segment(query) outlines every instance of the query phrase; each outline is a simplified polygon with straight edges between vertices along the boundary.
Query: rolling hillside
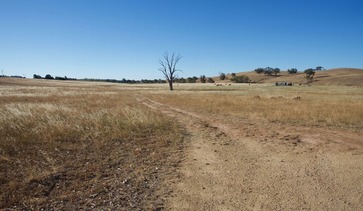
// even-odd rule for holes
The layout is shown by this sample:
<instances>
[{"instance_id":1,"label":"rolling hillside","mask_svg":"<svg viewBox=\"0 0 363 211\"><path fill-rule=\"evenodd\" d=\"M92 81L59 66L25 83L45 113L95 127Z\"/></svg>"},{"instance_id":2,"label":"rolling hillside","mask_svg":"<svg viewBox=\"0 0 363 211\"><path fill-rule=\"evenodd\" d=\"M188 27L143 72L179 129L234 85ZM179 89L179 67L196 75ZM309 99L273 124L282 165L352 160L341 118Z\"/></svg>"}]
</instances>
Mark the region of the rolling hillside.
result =
<instances>
[{"instance_id":1,"label":"rolling hillside","mask_svg":"<svg viewBox=\"0 0 363 211\"><path fill-rule=\"evenodd\" d=\"M312 84L323 85L338 85L359 86L363 86L363 69L349 68L337 68L328 70L316 72L314 79ZM236 75L245 75L249 77L253 82L260 83L274 83L278 81L285 81L290 82L296 84L302 83L302 84L306 83L305 74L301 72L293 75L288 74L286 71L282 71L277 77L273 76L269 76L262 74L258 74L253 71L249 72L241 72ZM218 76L213 77L216 81L222 83L226 81L220 81ZM226 77L231 78L230 73Z\"/></svg>"},{"instance_id":2,"label":"rolling hillside","mask_svg":"<svg viewBox=\"0 0 363 211\"><path fill-rule=\"evenodd\" d=\"M313 82L310 84L323 85L335 85L358 86L363 86L363 69L351 68L336 68L324 71L320 71L316 72ZM292 75L288 74L287 71L281 71L278 76L269 76L262 74L258 74L253 71L248 72L240 72L235 75L245 75L249 77L252 82L259 83L274 83L279 81L283 81L290 82L296 84L305 84L306 82L305 74L302 72ZM64 81L42 80L25 79L13 78L7 78L0 77L0 85L16 85L31 86L35 83L39 85L40 83L44 86L61 86L65 85L70 86L83 86L92 85L92 83L81 81ZM219 76L212 77L216 83L231 83L230 78L232 78L230 74L225 75L229 78L223 81L219 79ZM99 83L98 84L110 85L110 83Z\"/></svg>"}]
</instances>

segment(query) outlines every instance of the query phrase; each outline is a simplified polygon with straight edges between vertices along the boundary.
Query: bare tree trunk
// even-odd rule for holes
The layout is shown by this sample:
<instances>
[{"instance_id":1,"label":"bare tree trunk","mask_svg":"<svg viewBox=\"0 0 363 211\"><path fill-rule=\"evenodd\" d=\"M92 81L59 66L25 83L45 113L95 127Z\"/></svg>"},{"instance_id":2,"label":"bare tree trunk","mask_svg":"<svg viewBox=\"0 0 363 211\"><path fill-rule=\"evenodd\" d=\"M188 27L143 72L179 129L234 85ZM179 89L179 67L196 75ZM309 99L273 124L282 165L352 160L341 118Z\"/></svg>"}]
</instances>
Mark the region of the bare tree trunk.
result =
<instances>
[{"instance_id":1,"label":"bare tree trunk","mask_svg":"<svg viewBox=\"0 0 363 211\"><path fill-rule=\"evenodd\" d=\"M164 55L164 59L163 60L159 60L159 62L161 66L159 69L164 75L169 85L170 91L173 91L173 80L175 79L176 75L175 75L177 71L182 71L177 69L176 70L176 66L179 61L182 57L173 53L170 57L167 51Z\"/></svg>"},{"instance_id":2,"label":"bare tree trunk","mask_svg":"<svg viewBox=\"0 0 363 211\"><path fill-rule=\"evenodd\" d=\"M173 91L173 85L172 81L168 81L169 85L170 91Z\"/></svg>"}]
</instances>

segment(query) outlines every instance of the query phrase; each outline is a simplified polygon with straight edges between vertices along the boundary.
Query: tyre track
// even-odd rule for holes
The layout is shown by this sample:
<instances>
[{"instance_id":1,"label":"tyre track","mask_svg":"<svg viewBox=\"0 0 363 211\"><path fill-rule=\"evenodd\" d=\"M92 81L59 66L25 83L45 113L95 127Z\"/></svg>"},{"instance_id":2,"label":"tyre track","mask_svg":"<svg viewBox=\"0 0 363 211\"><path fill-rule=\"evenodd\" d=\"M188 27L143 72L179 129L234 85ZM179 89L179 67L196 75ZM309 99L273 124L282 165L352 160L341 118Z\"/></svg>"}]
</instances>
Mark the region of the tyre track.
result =
<instances>
[{"instance_id":1,"label":"tyre track","mask_svg":"<svg viewBox=\"0 0 363 211\"><path fill-rule=\"evenodd\" d=\"M261 141L261 136L251 137L246 133L246 127L242 130L235 125L228 125L210 117L200 115L151 100L142 96L136 96L139 102L152 109L163 113L179 122L188 132L186 152L186 156L180 169L181 179L173 186L174 192L168 199L167 208L173 210L279 210L284 209L343 210L362 210L363 206L359 201L363 195L362 191L363 185L362 177L363 172L361 168L356 168L363 159L361 154L352 158L350 153L344 152L335 154L318 149L311 150L316 145L310 144L311 140L289 144L288 139L292 137L301 137L284 133L279 135L285 139L276 141L275 135L268 136L270 140ZM345 178L355 182L347 182L341 179ZM266 132L258 128L262 134ZM249 132L254 130L248 127Z\"/></svg>"}]
</instances>

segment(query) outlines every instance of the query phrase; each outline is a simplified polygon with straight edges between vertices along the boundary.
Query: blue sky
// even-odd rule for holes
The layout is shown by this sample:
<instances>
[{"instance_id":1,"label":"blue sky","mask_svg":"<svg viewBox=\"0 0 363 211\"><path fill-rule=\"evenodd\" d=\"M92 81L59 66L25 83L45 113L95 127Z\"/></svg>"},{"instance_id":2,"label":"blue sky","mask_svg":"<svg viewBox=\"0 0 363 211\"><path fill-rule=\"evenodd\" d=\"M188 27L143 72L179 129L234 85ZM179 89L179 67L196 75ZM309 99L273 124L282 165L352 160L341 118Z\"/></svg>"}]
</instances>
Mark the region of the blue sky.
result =
<instances>
[{"instance_id":1,"label":"blue sky","mask_svg":"<svg viewBox=\"0 0 363 211\"><path fill-rule=\"evenodd\" d=\"M183 56L178 68L184 71L178 75L184 77L205 75L214 76L221 72L227 73L249 71L259 67L278 67L283 70L294 67L301 71L311 67L322 66L326 68L348 67L363 68L363 1L358 0L225 0L42 0L0 0L0 67L6 75L24 75L31 78L33 74L74 77L79 78L147 79L162 78L158 61L166 51L178 53Z\"/></svg>"}]
</instances>

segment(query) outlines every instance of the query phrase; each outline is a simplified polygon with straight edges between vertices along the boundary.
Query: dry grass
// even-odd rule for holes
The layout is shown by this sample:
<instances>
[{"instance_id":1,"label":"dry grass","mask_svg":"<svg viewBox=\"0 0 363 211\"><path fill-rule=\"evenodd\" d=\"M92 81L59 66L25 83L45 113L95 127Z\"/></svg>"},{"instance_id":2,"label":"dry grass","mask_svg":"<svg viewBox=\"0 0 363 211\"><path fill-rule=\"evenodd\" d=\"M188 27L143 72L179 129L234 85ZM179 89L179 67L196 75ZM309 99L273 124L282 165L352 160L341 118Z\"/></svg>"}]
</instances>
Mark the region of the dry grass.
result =
<instances>
[{"instance_id":1,"label":"dry grass","mask_svg":"<svg viewBox=\"0 0 363 211\"><path fill-rule=\"evenodd\" d=\"M155 193L162 178L158 173L171 171L167 165L176 165L167 159L173 156L178 156L178 151L181 146L182 137L178 126L168 118L141 105L126 93L103 88L87 90L73 87L38 87L2 86L1 90L0 105L1 110L0 117L0 208L35 209L45 208L49 209L110 208L116 209L153 208L161 206L162 202Z\"/></svg>"},{"instance_id":2,"label":"dry grass","mask_svg":"<svg viewBox=\"0 0 363 211\"><path fill-rule=\"evenodd\" d=\"M129 137L135 134L143 133L152 128L157 129L162 127L165 120L162 116L144 108L141 108L134 103L130 97L121 94L105 96L92 94L94 95L80 95L76 97L53 96L46 99L42 99L43 103L29 102L26 98L22 98L26 101L11 103L11 97L8 102L2 104L2 112L0 115L2 137L6 141L17 141L21 140L32 143L37 142L62 141L67 141L71 142L79 140L96 139L100 141L117 139L120 137ZM29 99L29 101L35 101L38 99Z\"/></svg>"},{"instance_id":3,"label":"dry grass","mask_svg":"<svg viewBox=\"0 0 363 211\"><path fill-rule=\"evenodd\" d=\"M317 85L331 85L354 86L363 86L363 69L349 68L335 68L337 69L332 69L325 71L317 71L314 78L312 84ZM254 71L237 73L237 75L245 75L249 77L251 81L258 83L269 83L271 84L280 81L285 81L290 82L296 84L300 84L300 83L304 84L307 82L305 76L306 76L302 69L300 72L292 75L287 73L287 71L282 71L276 76L278 77L273 76L269 76L264 74L258 74ZM218 76L212 77L216 82L221 83L228 83L231 81L227 80L221 81ZM231 74L227 74L227 78L231 78Z\"/></svg>"},{"instance_id":4,"label":"dry grass","mask_svg":"<svg viewBox=\"0 0 363 211\"><path fill-rule=\"evenodd\" d=\"M191 86L180 87L185 91L161 94L159 93L152 96L153 99L189 110L198 112L205 115L223 115L226 117L235 117L247 119L251 121L274 122L304 126L320 126L355 130L359 130L363 129L363 89L358 87L328 86L310 86L276 87L272 85L237 85L235 84L231 86L217 87L209 85L195 87Z\"/></svg>"},{"instance_id":5,"label":"dry grass","mask_svg":"<svg viewBox=\"0 0 363 211\"><path fill-rule=\"evenodd\" d=\"M5 81L1 78L0 95L0 138L0 208L29 209L102 209L128 210L133 209L154 209L162 206L162 192L160 185L166 175L171 175L180 159L183 136L183 129L179 127L175 121L141 104L133 97L140 95L177 107L207 116L214 115L230 120L259 123L263 126L272 123L300 126L327 127L358 131L363 130L363 91L362 87L332 86L308 86L276 87L271 84L261 84L222 86L217 87L212 84L175 84L175 92L169 92L166 84L156 85L122 85L99 83L73 82L69 83L59 82L45 82L41 80L17 80Z\"/></svg>"}]
</instances>

